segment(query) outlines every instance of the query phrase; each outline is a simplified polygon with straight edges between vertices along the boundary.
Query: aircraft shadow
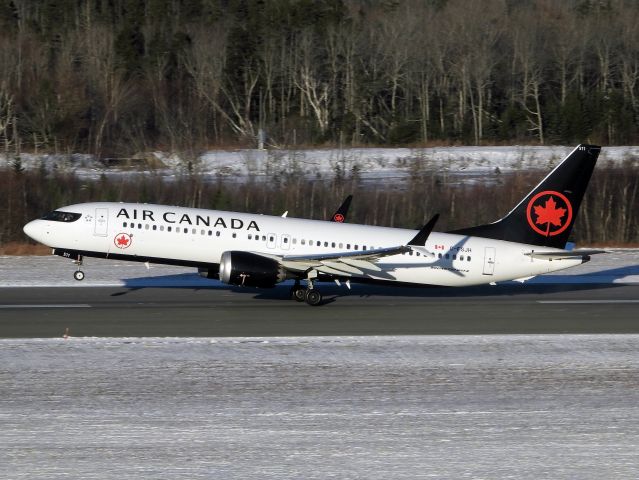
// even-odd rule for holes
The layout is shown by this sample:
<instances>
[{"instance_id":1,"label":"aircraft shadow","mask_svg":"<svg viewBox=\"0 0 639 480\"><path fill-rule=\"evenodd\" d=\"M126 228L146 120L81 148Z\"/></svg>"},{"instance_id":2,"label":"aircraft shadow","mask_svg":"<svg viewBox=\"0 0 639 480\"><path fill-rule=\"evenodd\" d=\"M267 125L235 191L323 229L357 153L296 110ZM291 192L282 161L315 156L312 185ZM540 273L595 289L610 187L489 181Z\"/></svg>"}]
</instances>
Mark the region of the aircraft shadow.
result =
<instances>
[{"instance_id":1,"label":"aircraft shadow","mask_svg":"<svg viewBox=\"0 0 639 480\"><path fill-rule=\"evenodd\" d=\"M516 282L501 282L496 285L484 285L464 287L393 286L353 283L350 290L343 286L338 286L333 283L319 283L318 287L325 298L323 304L330 303L339 297L350 296L368 297L373 296L390 297L456 298L509 296L528 294L541 294L576 291L611 289L625 285L614 281L632 275L639 275L639 265L632 265L576 275L555 275L539 276L523 284ZM112 294L112 296L121 296L133 291L149 288L169 288L190 289L194 291L205 290L222 290L251 295L256 299L273 300L288 299L293 281L284 282L271 289L259 289L251 287L240 287L228 285L215 280L202 278L195 274L186 273L184 274L124 279L124 290Z\"/></svg>"}]
</instances>

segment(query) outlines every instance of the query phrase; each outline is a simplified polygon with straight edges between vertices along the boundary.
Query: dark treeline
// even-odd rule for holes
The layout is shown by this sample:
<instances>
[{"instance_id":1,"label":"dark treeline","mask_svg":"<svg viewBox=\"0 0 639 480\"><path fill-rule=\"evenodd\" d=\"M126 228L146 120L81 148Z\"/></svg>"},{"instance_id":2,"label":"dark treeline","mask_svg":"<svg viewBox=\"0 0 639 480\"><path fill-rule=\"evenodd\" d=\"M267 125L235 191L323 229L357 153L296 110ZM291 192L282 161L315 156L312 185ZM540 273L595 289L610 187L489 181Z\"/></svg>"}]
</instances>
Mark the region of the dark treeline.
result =
<instances>
[{"instance_id":1,"label":"dark treeline","mask_svg":"<svg viewBox=\"0 0 639 480\"><path fill-rule=\"evenodd\" d=\"M147 0L0 0L0 141L7 153L19 154L21 150L83 152L114 156L157 148L173 151L194 151L213 146L253 144L260 128L274 145L336 143L344 144L491 143L500 142L636 144L639 140L639 2L632 0Z\"/></svg>"},{"instance_id":2,"label":"dark treeline","mask_svg":"<svg viewBox=\"0 0 639 480\"><path fill-rule=\"evenodd\" d=\"M293 217L328 219L346 195L353 192L354 196L348 222L411 228L419 228L435 213L442 214L436 230L441 231L491 222L506 214L539 180L540 174L532 172L495 176L496 185L446 185L446 178L427 173L418 174L405 184L405 190L377 188L361 185L357 177L339 178L332 181L312 181L299 176L282 177L267 183L250 181L246 184L218 183L204 183L195 175L178 177L173 183L149 174L118 178L105 176L97 180L80 179L72 174L41 171L0 170L0 191L8 193L0 204L0 245L11 242L22 242L26 239L21 228L28 221L41 216L56 207L89 201L130 201L279 215L286 211ZM581 208L573 234L574 240L583 244L593 243L619 245L639 242L639 173L636 168L627 167L596 170Z\"/></svg>"}]
</instances>

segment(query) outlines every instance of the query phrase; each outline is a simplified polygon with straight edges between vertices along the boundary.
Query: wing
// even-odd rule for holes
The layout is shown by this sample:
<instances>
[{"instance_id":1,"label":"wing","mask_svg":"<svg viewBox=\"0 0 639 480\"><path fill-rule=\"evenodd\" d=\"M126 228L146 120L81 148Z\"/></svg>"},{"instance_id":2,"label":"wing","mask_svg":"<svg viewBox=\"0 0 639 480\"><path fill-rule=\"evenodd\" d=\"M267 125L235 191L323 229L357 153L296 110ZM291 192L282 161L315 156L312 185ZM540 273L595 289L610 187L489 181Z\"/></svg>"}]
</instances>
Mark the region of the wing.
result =
<instances>
[{"instance_id":1,"label":"wing","mask_svg":"<svg viewBox=\"0 0 639 480\"><path fill-rule=\"evenodd\" d=\"M280 256L261 253L258 254L277 260L283 268L293 273L298 274L315 270L322 273L337 276L350 276L354 274L361 275L370 272L381 272L381 268L375 264L381 258L401 254L412 250L431 255L425 248L426 241L433 229L439 215L437 214L422 228L414 238L404 245L361 251L334 252L330 253L313 255L286 255Z\"/></svg>"}]
</instances>

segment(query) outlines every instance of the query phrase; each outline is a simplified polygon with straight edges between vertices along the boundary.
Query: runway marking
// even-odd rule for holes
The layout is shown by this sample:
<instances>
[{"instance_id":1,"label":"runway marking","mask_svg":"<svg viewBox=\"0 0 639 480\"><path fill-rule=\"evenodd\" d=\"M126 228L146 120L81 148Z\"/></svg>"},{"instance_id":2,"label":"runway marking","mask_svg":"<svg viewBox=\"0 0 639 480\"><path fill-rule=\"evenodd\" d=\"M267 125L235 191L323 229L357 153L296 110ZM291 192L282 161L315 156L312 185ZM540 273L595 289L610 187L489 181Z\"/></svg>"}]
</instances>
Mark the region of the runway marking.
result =
<instances>
[{"instance_id":1,"label":"runway marking","mask_svg":"<svg viewBox=\"0 0 639 480\"><path fill-rule=\"evenodd\" d=\"M87 304L44 304L40 305L28 304L20 304L12 305L0 305L0 309L22 309L45 308L91 308L91 305Z\"/></svg>"},{"instance_id":2,"label":"runway marking","mask_svg":"<svg viewBox=\"0 0 639 480\"><path fill-rule=\"evenodd\" d=\"M632 304L639 303L639 300L633 300L630 299L626 300L538 300L537 303L546 304Z\"/></svg>"}]
</instances>

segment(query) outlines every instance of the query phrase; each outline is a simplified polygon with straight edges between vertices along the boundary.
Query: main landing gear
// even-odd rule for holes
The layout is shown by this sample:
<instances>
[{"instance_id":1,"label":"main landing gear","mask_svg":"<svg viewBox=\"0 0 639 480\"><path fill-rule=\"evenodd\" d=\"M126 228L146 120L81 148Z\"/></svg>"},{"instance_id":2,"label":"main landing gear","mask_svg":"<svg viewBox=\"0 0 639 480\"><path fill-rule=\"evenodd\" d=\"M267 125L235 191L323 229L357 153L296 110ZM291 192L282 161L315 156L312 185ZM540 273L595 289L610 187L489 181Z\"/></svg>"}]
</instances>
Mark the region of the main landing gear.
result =
<instances>
[{"instance_id":1,"label":"main landing gear","mask_svg":"<svg viewBox=\"0 0 639 480\"><path fill-rule=\"evenodd\" d=\"M77 260L75 262L78 267L78 269L74 272L73 276L75 280L80 281L81 281L85 278L85 274L84 273L81 269L83 262L82 256L79 256Z\"/></svg>"},{"instance_id":2,"label":"main landing gear","mask_svg":"<svg viewBox=\"0 0 639 480\"><path fill-rule=\"evenodd\" d=\"M305 288L300 285L299 280L296 280L295 284L291 289L291 298L298 302L305 302L309 305L313 306L317 306L321 304L322 300L322 295L318 290L314 288L313 282L310 278L308 281L308 288Z\"/></svg>"}]
</instances>

